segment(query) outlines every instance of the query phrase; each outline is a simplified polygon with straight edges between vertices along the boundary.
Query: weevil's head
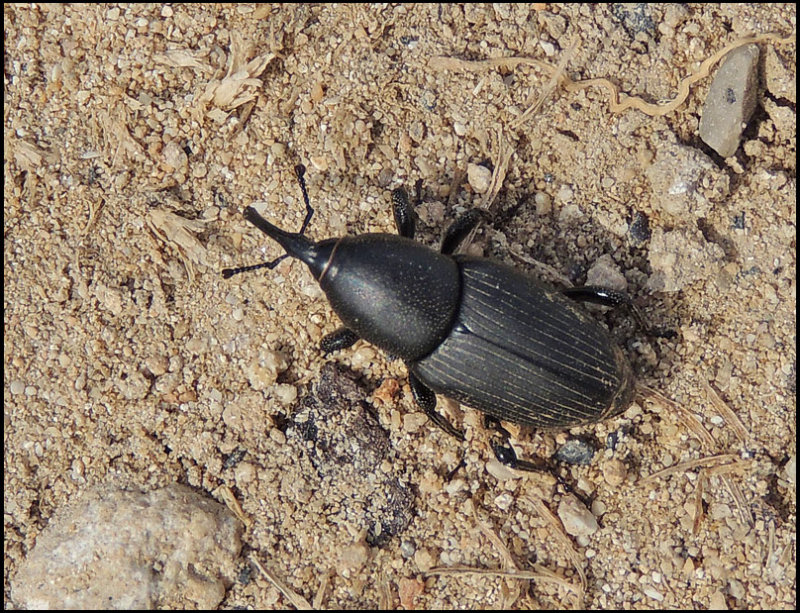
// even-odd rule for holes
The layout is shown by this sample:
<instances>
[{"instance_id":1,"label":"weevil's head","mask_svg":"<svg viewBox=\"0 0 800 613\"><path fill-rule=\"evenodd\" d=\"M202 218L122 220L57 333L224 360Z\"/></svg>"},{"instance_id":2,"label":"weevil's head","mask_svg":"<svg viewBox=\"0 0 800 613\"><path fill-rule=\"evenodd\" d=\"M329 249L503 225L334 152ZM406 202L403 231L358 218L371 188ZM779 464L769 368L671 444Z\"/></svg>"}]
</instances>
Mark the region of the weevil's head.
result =
<instances>
[{"instance_id":1,"label":"weevil's head","mask_svg":"<svg viewBox=\"0 0 800 613\"><path fill-rule=\"evenodd\" d=\"M278 227L264 219L253 207L247 207L243 214L244 218L282 246L287 253L271 261L253 265L224 269L221 274L227 279L236 274L266 268L273 269L282 261L288 257L293 257L302 261L309 267L315 279L319 280L324 274L339 239L329 239L318 242L314 242L304 235L305 224L301 232L289 232Z\"/></svg>"},{"instance_id":2,"label":"weevil's head","mask_svg":"<svg viewBox=\"0 0 800 613\"><path fill-rule=\"evenodd\" d=\"M272 224L265 219L252 207L247 207L244 212L244 218L281 245L287 253L269 262L248 266L224 269L222 273L224 279L239 273L265 268L272 269L286 257L294 257L306 263L316 279L320 280L328 266L339 239L331 239L315 242L305 237L305 232L313 215L314 211L310 204L304 177L305 167L299 163L295 168L296 174L306 208L306 216L299 232L288 232Z\"/></svg>"},{"instance_id":3,"label":"weevil's head","mask_svg":"<svg viewBox=\"0 0 800 613\"><path fill-rule=\"evenodd\" d=\"M267 221L252 207L248 207L244 212L245 219L254 225L268 236L280 244L286 252L287 256L297 258L307 265L317 281L322 276L330 260L338 239L329 239L318 242L314 242L299 232L288 232Z\"/></svg>"}]
</instances>

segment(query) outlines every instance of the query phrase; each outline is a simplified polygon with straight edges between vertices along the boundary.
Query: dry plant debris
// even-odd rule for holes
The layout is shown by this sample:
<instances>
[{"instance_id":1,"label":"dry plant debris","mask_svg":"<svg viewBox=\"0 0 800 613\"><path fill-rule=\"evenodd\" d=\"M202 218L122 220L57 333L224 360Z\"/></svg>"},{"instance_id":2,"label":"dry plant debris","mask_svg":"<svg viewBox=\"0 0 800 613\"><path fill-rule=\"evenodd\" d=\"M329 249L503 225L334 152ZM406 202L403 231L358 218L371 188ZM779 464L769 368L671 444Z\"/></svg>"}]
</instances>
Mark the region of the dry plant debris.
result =
<instances>
[{"instance_id":1,"label":"dry plant debris","mask_svg":"<svg viewBox=\"0 0 800 613\"><path fill-rule=\"evenodd\" d=\"M767 33L738 39L727 45L703 61L698 70L684 78L678 85L678 93L671 101L660 103L650 103L638 96L625 95L621 100L618 87L607 78L597 78L575 81L565 75L563 63L555 67L548 63L534 58L510 57L471 61L442 56L432 57L428 63L429 68L435 71L444 70L480 72L495 68L502 67L510 70L520 65L532 66L546 71L569 92L575 92L595 87L604 88L609 94L609 109L616 114L633 108L653 117L665 115L678 109L688 97L693 84L709 75L711 68L729 52L744 45L771 42L777 44L786 44L796 42L796 35L782 36L776 33ZM532 108L538 109L546 97L544 94ZM535 110L522 115L526 120ZM545 86L545 92L551 91L552 85ZM571 52L567 51L564 56L569 59Z\"/></svg>"},{"instance_id":2,"label":"dry plant debris","mask_svg":"<svg viewBox=\"0 0 800 613\"><path fill-rule=\"evenodd\" d=\"M795 38L765 41L763 112L738 150L714 171L731 179L729 193L669 220L647 172L672 146L692 146L704 82L699 80L731 41L756 32L793 32L797 8L788 4L493 4L424 5L5 4L4 351L4 563L7 608L16 607L9 585L48 523L71 498L114 477L147 491L178 482L226 501L250 521L242 540L285 585L282 593L248 561L224 594L224 608L330 607L531 608L796 608L796 167ZM653 322L676 327L677 340L626 339L642 380L685 409L642 401L616 420L569 432L513 431L514 443L533 456L549 457L573 436L596 438L596 462L557 469L598 519L599 529L586 540L553 536L560 531L526 500L527 496L555 510L561 486L553 475L524 478L492 467L480 416L469 409L451 411L472 441L461 447L429 427L412 403L404 369L363 342L337 357L369 391L392 379L401 385L365 398L389 437L389 454L358 484L314 477L286 426L324 365L317 343L338 325L309 276L290 262L235 284L219 279L219 269L274 255L240 217L245 205L263 200L265 216L285 227L299 227L303 211L291 169L299 159L307 164L317 212L310 234L315 238L392 230L389 190L424 180L419 240L434 246L448 222L475 205L490 209L468 252L506 260L554 285L581 284L599 258L609 259ZM372 481L393 471L417 493L412 521L382 547L365 546L351 511L377 495ZM722 255L694 262L676 294L649 289L654 251L667 263L684 243L654 240L673 226L694 229L692 241ZM457 72L432 69L429 59L525 57L514 71L506 61L456 65ZM285 355L285 367L269 377L252 377L264 355ZM476 191L462 176L470 164L493 170ZM352 549L361 567L337 565L341 549ZM492 576L496 572L539 573L533 580ZM459 575L424 575L432 569L464 569ZM576 75L607 77L590 85ZM621 465L611 481L604 468Z\"/></svg>"}]
</instances>

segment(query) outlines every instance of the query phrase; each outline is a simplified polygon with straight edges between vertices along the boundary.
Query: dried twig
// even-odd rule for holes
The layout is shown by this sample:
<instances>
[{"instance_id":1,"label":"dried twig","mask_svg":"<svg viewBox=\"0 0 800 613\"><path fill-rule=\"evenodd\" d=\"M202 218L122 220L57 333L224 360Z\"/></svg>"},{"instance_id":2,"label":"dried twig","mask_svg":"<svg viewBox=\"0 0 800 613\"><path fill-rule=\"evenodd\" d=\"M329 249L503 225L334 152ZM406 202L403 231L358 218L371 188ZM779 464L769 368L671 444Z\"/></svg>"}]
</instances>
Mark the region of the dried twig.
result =
<instances>
[{"instance_id":1,"label":"dried twig","mask_svg":"<svg viewBox=\"0 0 800 613\"><path fill-rule=\"evenodd\" d=\"M476 514L475 520L480 530L493 544L500 554L502 562L501 566L505 570L519 570L508 548L487 523L479 519Z\"/></svg>"},{"instance_id":2,"label":"dried twig","mask_svg":"<svg viewBox=\"0 0 800 613\"><path fill-rule=\"evenodd\" d=\"M651 482L663 477L678 473L684 473L699 467L705 467L709 465L717 465L730 462L734 462L737 464L726 464L730 466L742 465L746 463L739 460L738 456L734 454L721 454L713 456L699 458L671 466L642 478L638 483L645 484Z\"/></svg>"},{"instance_id":3,"label":"dried twig","mask_svg":"<svg viewBox=\"0 0 800 613\"><path fill-rule=\"evenodd\" d=\"M563 530L562 524L554 514L548 508L541 499L526 495L523 499L530 503L534 508L546 521L550 526L553 534L562 544L580 579L580 591L574 591L578 596L577 608L582 608L583 604L583 599L587 584L587 578L582 565L583 559L575 549L570 539Z\"/></svg>"},{"instance_id":4,"label":"dried twig","mask_svg":"<svg viewBox=\"0 0 800 613\"><path fill-rule=\"evenodd\" d=\"M734 432L742 443L746 443L749 437L748 432L741 421L736 414L722 399L713 386L706 381L703 381L704 388L712 403L726 421L732 428Z\"/></svg>"},{"instance_id":5,"label":"dried twig","mask_svg":"<svg viewBox=\"0 0 800 613\"><path fill-rule=\"evenodd\" d=\"M226 505L237 517L245 526L249 527L253 524L253 520L248 516L246 515L239 502L230 488L224 485L221 485L213 492L222 499Z\"/></svg>"},{"instance_id":6,"label":"dried twig","mask_svg":"<svg viewBox=\"0 0 800 613\"><path fill-rule=\"evenodd\" d=\"M682 406L668 399L657 391L645 386L641 386L642 390L674 410L677 416L700 441L706 451L712 454L716 447L716 442L712 436L696 417ZM745 500L740 487L726 474L719 474L720 478L735 502L739 515L743 522L750 526L754 525L752 514L745 504Z\"/></svg>"},{"instance_id":7,"label":"dried twig","mask_svg":"<svg viewBox=\"0 0 800 613\"><path fill-rule=\"evenodd\" d=\"M297 610L313 610L312 605L303 597L292 590L274 573L266 568L260 563L255 554L250 555L251 560L259 570L287 599Z\"/></svg>"},{"instance_id":8,"label":"dried twig","mask_svg":"<svg viewBox=\"0 0 800 613\"><path fill-rule=\"evenodd\" d=\"M454 576L472 574L470 575L493 576L513 579L530 580L536 580L545 581L556 584L567 589L582 598L582 592L581 588L568 581L552 572L537 565L534 565L534 571L516 570L486 569L462 566L442 567L431 568L422 575L427 576L443 576L450 575Z\"/></svg>"},{"instance_id":9,"label":"dried twig","mask_svg":"<svg viewBox=\"0 0 800 613\"><path fill-rule=\"evenodd\" d=\"M672 112L679 108L689 96L691 85L708 76L711 68L733 49L749 44L771 42L782 44L794 42L797 37L793 34L784 38L776 33L766 33L736 40L706 59L695 72L682 79L678 85L678 92L675 98L665 103L650 103L637 96L624 95L624 99L620 100L620 92L616 85L606 78L597 78L575 81L548 63L534 58L519 57L495 58L478 61L468 61L450 57L438 56L429 59L428 66L434 70L457 70L475 72L482 72L491 68L504 67L510 70L520 65L532 66L546 71L555 76L569 93L595 87L605 88L609 95L609 109L616 114L633 108L651 116L662 116Z\"/></svg>"}]
</instances>

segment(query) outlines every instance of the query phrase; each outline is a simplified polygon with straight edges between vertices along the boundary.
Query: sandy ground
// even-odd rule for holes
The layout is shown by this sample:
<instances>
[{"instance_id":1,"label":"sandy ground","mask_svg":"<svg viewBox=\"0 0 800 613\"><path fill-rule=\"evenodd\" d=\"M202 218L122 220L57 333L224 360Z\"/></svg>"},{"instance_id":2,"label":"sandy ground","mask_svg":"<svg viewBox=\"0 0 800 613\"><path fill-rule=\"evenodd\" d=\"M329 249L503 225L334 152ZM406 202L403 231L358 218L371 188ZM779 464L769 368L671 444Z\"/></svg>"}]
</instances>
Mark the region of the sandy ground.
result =
<instances>
[{"instance_id":1,"label":"sandy ground","mask_svg":"<svg viewBox=\"0 0 800 613\"><path fill-rule=\"evenodd\" d=\"M441 56L473 61L516 55L564 67L573 80L602 77L651 103L676 98L679 82L724 45L752 33L794 33L796 9L789 5L591 7L497 4L480 6L66 6L4 5L4 605L11 606L10 579L54 513L89 487L110 482L150 489L180 481L223 501L232 494L248 519L241 570L221 606L286 607L289 601L247 561L253 555L297 593L326 607L460 607L794 608L796 604L796 339L796 106L759 88L759 107L736 157L716 159L696 136L707 77L668 115L611 107L608 89L555 90L539 107L523 115L551 85L551 69L528 65L443 70L430 59ZM431 426L413 404L403 368L363 342L325 360L317 342L338 323L308 272L297 262L223 281L220 269L276 257L280 250L241 219L241 209L257 200L268 218L289 230L299 227L304 211L292 169L299 160L308 165L308 188L316 213L308 233L315 238L393 229L389 190L424 180L418 237L432 246L457 213L487 201L481 176L466 177L470 163L506 173L470 250L579 285L603 256L653 324L677 330L675 339L649 337L613 317L641 383L663 395L645 393L622 417L565 433L512 428L514 445L525 456L547 457L576 436L598 449L588 466L555 463L550 473L512 476L493 465L479 413L441 401L445 412L468 433L465 446ZM344 484L318 468L289 427L328 360L354 370L391 444L375 473ZM676 217L665 209L645 173L664 147L677 143L708 153L729 188ZM381 546L368 546L360 512L388 477L413 494L411 522ZM677 281L676 291L658 291L652 280L655 237L681 231L713 257L684 257L682 245L658 247ZM554 514L571 493L593 511L600 528L589 537L566 537ZM789 72L777 79L794 92L795 44L761 43ZM522 579L480 574L466 569L526 571ZM449 476L465 453L466 466Z\"/></svg>"}]
</instances>

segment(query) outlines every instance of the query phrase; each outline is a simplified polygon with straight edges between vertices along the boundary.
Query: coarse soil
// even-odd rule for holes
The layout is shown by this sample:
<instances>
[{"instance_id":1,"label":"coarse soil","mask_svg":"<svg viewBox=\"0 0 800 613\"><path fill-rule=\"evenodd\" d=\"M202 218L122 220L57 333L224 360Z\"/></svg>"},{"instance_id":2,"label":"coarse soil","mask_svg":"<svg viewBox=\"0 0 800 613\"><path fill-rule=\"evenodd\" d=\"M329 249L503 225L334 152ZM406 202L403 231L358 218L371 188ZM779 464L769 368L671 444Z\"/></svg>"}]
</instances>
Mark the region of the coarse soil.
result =
<instances>
[{"instance_id":1,"label":"coarse soil","mask_svg":"<svg viewBox=\"0 0 800 613\"><path fill-rule=\"evenodd\" d=\"M221 607L289 607L287 596L250 564L253 557L306 600L324 608L689 608L796 609L796 104L760 86L758 107L735 157L720 159L696 135L709 77L699 80L668 114L611 106L608 87L560 88L556 69L574 81L604 77L622 92L656 104L677 98L680 82L727 44L756 33L795 34L794 4L676 5L500 4L476 5L159 5L4 4L4 605L12 608L10 581L54 513L92 486L111 482L149 490L179 481L230 505L247 518L241 571ZM475 205L488 211L468 250L507 262L558 286L584 284L598 259L610 263L651 325L676 331L675 337L652 337L615 314L592 310L613 327L643 386L635 404L618 418L564 432L542 432L508 425L516 450L525 457L548 458L573 438L596 450L588 466L551 461L543 473L517 474L496 464L480 414L440 398L440 410L468 434L463 444L433 426L413 403L404 365L363 342L325 358L318 342L339 324L309 272L298 261L224 280L221 269L278 257L280 248L243 220L241 211L253 202L277 226L298 229L305 213L293 168L302 161L315 214L307 234L315 239L367 232L394 232L390 190L423 180L417 237L433 247L456 215ZM389 450L372 474L346 484L324 477L290 427L328 360L353 370L368 398L363 402L389 436ZM730 185L701 215L669 216L645 173L664 143L687 145L707 154ZM663 251L657 260L679 262L677 291L654 291L650 234L677 230L719 247L721 258L694 262ZM387 478L413 493L412 516L391 538L375 541L354 517ZM600 527L589 536L569 536L557 518L560 505L573 496L593 513ZM796 44L775 40L758 43L784 66L777 85L795 93ZM544 63L448 64L436 58L475 62L512 56Z\"/></svg>"}]
</instances>

